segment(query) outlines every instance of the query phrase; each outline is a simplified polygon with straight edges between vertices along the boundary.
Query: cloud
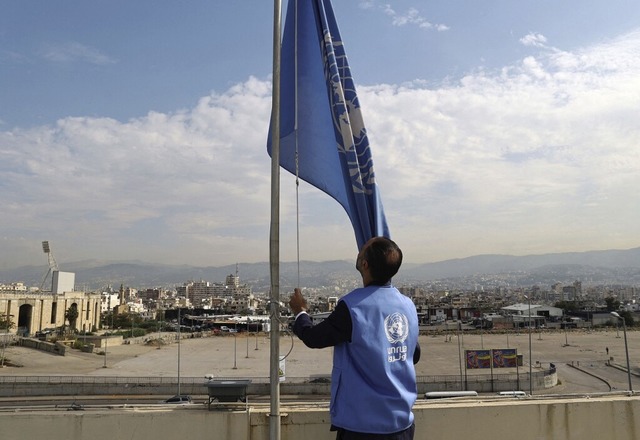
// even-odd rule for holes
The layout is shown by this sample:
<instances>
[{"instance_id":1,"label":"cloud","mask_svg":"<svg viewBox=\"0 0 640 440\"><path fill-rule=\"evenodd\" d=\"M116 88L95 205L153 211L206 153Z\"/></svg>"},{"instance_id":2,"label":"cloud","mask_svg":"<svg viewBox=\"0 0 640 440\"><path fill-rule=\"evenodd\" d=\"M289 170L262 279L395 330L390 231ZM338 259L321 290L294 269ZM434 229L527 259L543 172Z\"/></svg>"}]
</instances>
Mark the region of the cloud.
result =
<instances>
[{"instance_id":1,"label":"cloud","mask_svg":"<svg viewBox=\"0 0 640 440\"><path fill-rule=\"evenodd\" d=\"M0 50L0 65L14 65L27 64L31 62L28 57L18 52L7 50Z\"/></svg>"},{"instance_id":2,"label":"cloud","mask_svg":"<svg viewBox=\"0 0 640 440\"><path fill-rule=\"evenodd\" d=\"M377 1L368 0L366 1L361 1L359 5L364 9L373 9L381 11L392 19L392 25L397 26L414 25L424 29L434 29L438 31L444 31L449 30L449 26L442 24L433 24L423 16L421 14L419 10L415 8L410 8L404 12L397 12L390 4L377 2Z\"/></svg>"},{"instance_id":3,"label":"cloud","mask_svg":"<svg viewBox=\"0 0 640 440\"><path fill-rule=\"evenodd\" d=\"M546 47L547 40L545 36L541 34L537 33L530 33L520 39L520 43L526 46L541 47Z\"/></svg>"},{"instance_id":4,"label":"cloud","mask_svg":"<svg viewBox=\"0 0 640 440\"><path fill-rule=\"evenodd\" d=\"M402 85L384 84L358 88L373 151L377 177L393 238L402 244L407 262L433 261L482 253L524 254L638 246L640 205L634 198L640 183L640 131L636 116L640 101L640 31L576 52L553 51L529 57L496 71L477 71L435 88L418 81ZM271 98L269 80L250 78L226 90L203 97L189 109L168 113L155 112L127 121L95 117L63 118L53 125L0 132L0 228L3 232L0 265L16 264L18 256L41 259L40 240L52 241L59 260L88 258L133 259L205 265L267 260L270 213L270 160L265 150ZM356 244L346 215L334 200L303 183L299 189L302 259L352 258ZM282 259L295 259L295 182L287 172L281 174Z\"/></svg>"},{"instance_id":5,"label":"cloud","mask_svg":"<svg viewBox=\"0 0 640 440\"><path fill-rule=\"evenodd\" d=\"M426 249L433 246L432 234L455 229L450 245L466 244L471 254L499 250L520 254L544 251L637 246L633 239L640 229L632 219L639 214L640 205L630 200L626 205L623 201L639 183L640 155L636 147L640 132L631 120L639 103L640 82L636 76L640 69L636 53L640 44L640 33L633 33L613 42L573 53L556 52L536 58L528 57L519 64L506 67L500 72L482 72L468 75L458 84L433 90L420 87L380 86L360 98L370 127L375 127L373 146L382 146L384 159L376 161L379 180L384 189L383 196L392 213L409 212L410 216L391 214L391 224L401 222L402 241L421 242Z\"/></svg>"},{"instance_id":6,"label":"cloud","mask_svg":"<svg viewBox=\"0 0 640 440\"><path fill-rule=\"evenodd\" d=\"M56 44L48 44L42 49L41 54L43 58L53 62L67 62L80 61L98 65L105 65L117 63L117 61L95 48L90 47L77 42L67 42Z\"/></svg>"}]
</instances>

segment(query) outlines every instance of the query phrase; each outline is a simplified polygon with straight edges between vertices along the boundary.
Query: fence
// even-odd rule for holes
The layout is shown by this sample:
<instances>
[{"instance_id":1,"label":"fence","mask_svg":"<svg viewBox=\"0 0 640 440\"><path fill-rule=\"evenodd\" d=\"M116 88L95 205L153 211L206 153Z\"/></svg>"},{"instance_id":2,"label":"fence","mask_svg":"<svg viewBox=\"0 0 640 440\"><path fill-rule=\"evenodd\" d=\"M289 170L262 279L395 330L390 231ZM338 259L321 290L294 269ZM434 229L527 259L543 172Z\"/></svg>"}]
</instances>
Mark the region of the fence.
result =
<instances>
[{"instance_id":1,"label":"fence","mask_svg":"<svg viewBox=\"0 0 640 440\"><path fill-rule=\"evenodd\" d=\"M557 385L557 375L555 367L548 370L532 372L531 377L532 381L530 385L529 372L502 374L445 375L433 376L417 376L418 392L422 393L434 391L476 391L479 393L493 393L502 391L529 390L530 386L534 390L546 389Z\"/></svg>"},{"instance_id":2,"label":"fence","mask_svg":"<svg viewBox=\"0 0 640 440\"><path fill-rule=\"evenodd\" d=\"M129 377L107 376L0 376L0 397L63 395L153 395L175 394L178 383L177 377ZM463 390L484 393L529 389L529 373L522 374L474 375L466 377L451 375L417 376L418 393L422 395L431 391L454 391ZM282 394L299 395L330 395L330 380L312 380L304 377L296 378L290 377L280 385ZM180 377L181 393L198 395L206 394L206 379L198 377ZM549 388L557 384L557 377L555 369L533 372L533 389ZM248 393L254 395L269 395L269 377L246 377L252 381L248 388ZM236 380L239 378L227 378L215 377L219 380Z\"/></svg>"}]
</instances>

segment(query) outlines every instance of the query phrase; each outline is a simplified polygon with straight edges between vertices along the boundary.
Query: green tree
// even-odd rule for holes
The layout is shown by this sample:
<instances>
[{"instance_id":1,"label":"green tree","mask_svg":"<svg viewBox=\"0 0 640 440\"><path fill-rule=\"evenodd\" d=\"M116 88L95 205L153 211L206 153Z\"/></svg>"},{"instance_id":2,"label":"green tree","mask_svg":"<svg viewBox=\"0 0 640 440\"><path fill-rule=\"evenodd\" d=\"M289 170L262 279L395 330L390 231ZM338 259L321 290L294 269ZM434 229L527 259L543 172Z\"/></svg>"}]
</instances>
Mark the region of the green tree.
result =
<instances>
[{"instance_id":1,"label":"green tree","mask_svg":"<svg viewBox=\"0 0 640 440\"><path fill-rule=\"evenodd\" d=\"M577 310L579 308L578 307L575 301L560 301L555 303L555 307L559 308L563 310L565 315L569 312L573 312Z\"/></svg>"},{"instance_id":2,"label":"green tree","mask_svg":"<svg viewBox=\"0 0 640 440\"><path fill-rule=\"evenodd\" d=\"M625 320L625 325L628 327L632 327L635 325L635 321L631 312L627 311L622 311L617 313Z\"/></svg>"},{"instance_id":3,"label":"green tree","mask_svg":"<svg viewBox=\"0 0 640 440\"><path fill-rule=\"evenodd\" d=\"M0 330L2 330L11 329L15 327L15 323L12 321L10 315L8 318L6 315L0 314Z\"/></svg>"},{"instance_id":4,"label":"green tree","mask_svg":"<svg viewBox=\"0 0 640 440\"><path fill-rule=\"evenodd\" d=\"M605 300L607 311L612 312L610 311L615 311L619 310L620 306L620 301L619 301L614 297L606 297Z\"/></svg>"},{"instance_id":5,"label":"green tree","mask_svg":"<svg viewBox=\"0 0 640 440\"><path fill-rule=\"evenodd\" d=\"M116 314L112 312L108 312L102 315L102 325L110 327L110 333L121 334L126 337L132 336L132 327L134 328L133 335L136 336L142 336L148 332L144 329L151 327L137 314L131 312L127 313ZM158 324L151 324L154 326Z\"/></svg>"},{"instance_id":6,"label":"green tree","mask_svg":"<svg viewBox=\"0 0 640 440\"><path fill-rule=\"evenodd\" d=\"M79 312L78 311L77 306L74 302L65 312L65 319L68 321L71 328L74 329L76 328L76 322L79 316Z\"/></svg>"}]
</instances>

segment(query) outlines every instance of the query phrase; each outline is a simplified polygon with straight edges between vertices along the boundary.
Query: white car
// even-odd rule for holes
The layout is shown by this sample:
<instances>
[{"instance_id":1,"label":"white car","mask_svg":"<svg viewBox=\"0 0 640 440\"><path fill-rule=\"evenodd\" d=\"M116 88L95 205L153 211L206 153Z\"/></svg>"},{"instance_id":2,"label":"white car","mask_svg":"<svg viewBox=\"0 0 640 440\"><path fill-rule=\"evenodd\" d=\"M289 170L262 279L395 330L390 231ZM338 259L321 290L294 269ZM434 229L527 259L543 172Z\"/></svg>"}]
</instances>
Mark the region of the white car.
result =
<instances>
[{"instance_id":1,"label":"white car","mask_svg":"<svg viewBox=\"0 0 640 440\"><path fill-rule=\"evenodd\" d=\"M193 404L193 402L191 396L187 395L177 395L172 397L161 402L161 403L170 404L179 404L177 405Z\"/></svg>"}]
</instances>

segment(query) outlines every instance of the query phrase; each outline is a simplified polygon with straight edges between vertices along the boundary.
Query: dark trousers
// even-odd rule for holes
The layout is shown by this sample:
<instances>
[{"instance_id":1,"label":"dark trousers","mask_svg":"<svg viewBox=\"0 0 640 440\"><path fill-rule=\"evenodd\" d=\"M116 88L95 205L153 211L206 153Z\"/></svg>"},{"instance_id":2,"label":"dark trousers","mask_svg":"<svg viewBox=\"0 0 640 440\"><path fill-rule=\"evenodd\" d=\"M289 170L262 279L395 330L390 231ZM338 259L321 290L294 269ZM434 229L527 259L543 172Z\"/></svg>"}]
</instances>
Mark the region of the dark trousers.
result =
<instances>
[{"instance_id":1,"label":"dark trousers","mask_svg":"<svg viewBox=\"0 0 640 440\"><path fill-rule=\"evenodd\" d=\"M408 428L399 432L388 434L380 434L360 433L346 430L341 428L337 428L337 433L336 440L414 440L415 424L413 424Z\"/></svg>"}]
</instances>

